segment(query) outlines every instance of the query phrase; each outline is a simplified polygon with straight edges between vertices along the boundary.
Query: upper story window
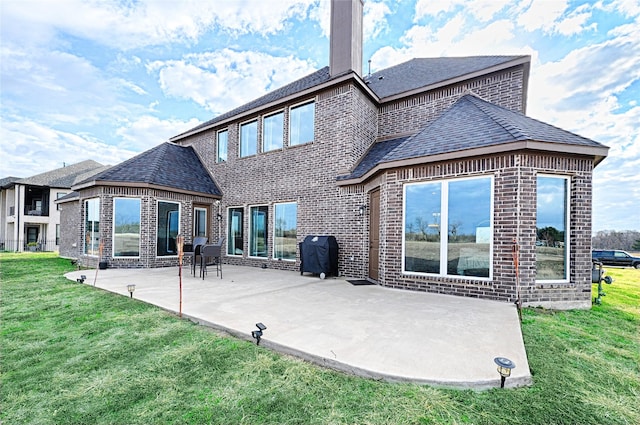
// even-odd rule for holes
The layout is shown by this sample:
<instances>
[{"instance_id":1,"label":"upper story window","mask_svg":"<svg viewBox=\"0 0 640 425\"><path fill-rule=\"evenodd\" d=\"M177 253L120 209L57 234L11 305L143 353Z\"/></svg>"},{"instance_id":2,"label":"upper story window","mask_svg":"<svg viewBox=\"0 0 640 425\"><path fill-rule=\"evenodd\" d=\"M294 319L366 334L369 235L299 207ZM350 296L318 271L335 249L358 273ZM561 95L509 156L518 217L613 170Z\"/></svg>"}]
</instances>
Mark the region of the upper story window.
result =
<instances>
[{"instance_id":1,"label":"upper story window","mask_svg":"<svg viewBox=\"0 0 640 425\"><path fill-rule=\"evenodd\" d=\"M536 280L568 281L569 277L569 245L568 241L569 203L568 191L569 183L568 177L562 176L539 175L537 178L536 225L537 238L536 243Z\"/></svg>"},{"instance_id":2,"label":"upper story window","mask_svg":"<svg viewBox=\"0 0 640 425\"><path fill-rule=\"evenodd\" d=\"M489 177L482 177L408 184L404 188L404 253L403 272L432 274L446 276L461 276L481 278L490 278L492 274L492 251L493 179Z\"/></svg>"},{"instance_id":3,"label":"upper story window","mask_svg":"<svg viewBox=\"0 0 640 425\"><path fill-rule=\"evenodd\" d=\"M283 113L281 112L267 116L263 118L263 125L262 129L263 135L262 141L263 145L262 150L264 152L275 150L282 149L283 145Z\"/></svg>"},{"instance_id":4,"label":"upper story window","mask_svg":"<svg viewBox=\"0 0 640 425\"><path fill-rule=\"evenodd\" d=\"M217 133L217 149L216 162L224 162L227 160L228 142L228 130L224 130Z\"/></svg>"},{"instance_id":5,"label":"upper story window","mask_svg":"<svg viewBox=\"0 0 640 425\"><path fill-rule=\"evenodd\" d=\"M245 157L255 155L257 154L257 120L249 122L240 125L240 157Z\"/></svg>"},{"instance_id":6,"label":"upper story window","mask_svg":"<svg viewBox=\"0 0 640 425\"><path fill-rule=\"evenodd\" d=\"M292 107L291 106L289 120L289 145L292 146L308 143L314 141L314 126L315 106L315 102L312 102Z\"/></svg>"}]
</instances>

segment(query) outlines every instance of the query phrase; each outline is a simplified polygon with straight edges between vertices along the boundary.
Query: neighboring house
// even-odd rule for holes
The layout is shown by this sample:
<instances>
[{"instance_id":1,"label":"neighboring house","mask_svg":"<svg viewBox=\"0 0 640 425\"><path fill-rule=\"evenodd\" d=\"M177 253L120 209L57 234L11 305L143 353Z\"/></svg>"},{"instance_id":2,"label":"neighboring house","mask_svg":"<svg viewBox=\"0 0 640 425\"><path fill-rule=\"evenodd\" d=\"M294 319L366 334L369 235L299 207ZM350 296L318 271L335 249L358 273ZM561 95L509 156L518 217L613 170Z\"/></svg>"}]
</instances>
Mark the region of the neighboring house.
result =
<instances>
[{"instance_id":1,"label":"neighboring house","mask_svg":"<svg viewBox=\"0 0 640 425\"><path fill-rule=\"evenodd\" d=\"M530 56L494 56L416 59L363 77L362 72L362 1L332 1L330 65L200 125L104 173L73 187L78 193L69 206L75 220L68 229L79 229L74 242L83 246L79 261L90 266L102 258L113 267L151 267L176 264L175 237L180 233L189 241L202 234L212 241L225 237L225 263L299 271L299 243L308 235L334 235L339 243L339 275L371 280L382 286L485 298L558 308L589 308L591 300L591 206L593 168L607 156L608 147L525 116Z\"/></svg>"},{"instance_id":2,"label":"neighboring house","mask_svg":"<svg viewBox=\"0 0 640 425\"><path fill-rule=\"evenodd\" d=\"M60 234L60 212L55 201L71 191L71 186L78 181L86 179L90 174L104 170L104 166L94 161L88 160L79 163L67 166L26 178L9 177L0 180L0 250L14 251L35 250L54 251L58 250Z\"/></svg>"}]
</instances>

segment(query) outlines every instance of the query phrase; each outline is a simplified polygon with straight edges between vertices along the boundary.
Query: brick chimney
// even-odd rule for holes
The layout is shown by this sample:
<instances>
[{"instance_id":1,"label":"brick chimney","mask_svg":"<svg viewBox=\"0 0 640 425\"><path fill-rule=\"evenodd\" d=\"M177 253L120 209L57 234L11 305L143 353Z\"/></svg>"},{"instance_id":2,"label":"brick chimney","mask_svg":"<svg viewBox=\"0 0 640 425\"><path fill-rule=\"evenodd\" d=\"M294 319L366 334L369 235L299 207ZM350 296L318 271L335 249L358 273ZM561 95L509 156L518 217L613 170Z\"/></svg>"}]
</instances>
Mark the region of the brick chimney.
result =
<instances>
[{"instance_id":1,"label":"brick chimney","mask_svg":"<svg viewBox=\"0 0 640 425\"><path fill-rule=\"evenodd\" d=\"M362 61L363 29L362 25L363 21L363 0L331 0L330 52L330 75L333 77L351 71L353 71L362 77Z\"/></svg>"}]
</instances>

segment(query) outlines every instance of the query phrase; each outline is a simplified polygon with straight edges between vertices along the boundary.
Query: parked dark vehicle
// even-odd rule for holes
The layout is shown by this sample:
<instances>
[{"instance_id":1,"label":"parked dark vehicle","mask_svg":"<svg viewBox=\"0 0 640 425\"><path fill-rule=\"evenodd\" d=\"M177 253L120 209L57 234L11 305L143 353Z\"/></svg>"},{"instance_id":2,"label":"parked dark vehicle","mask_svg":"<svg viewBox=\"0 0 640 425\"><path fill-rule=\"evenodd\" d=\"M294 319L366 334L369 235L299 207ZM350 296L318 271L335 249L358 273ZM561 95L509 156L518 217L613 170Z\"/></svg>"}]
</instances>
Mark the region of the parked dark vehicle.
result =
<instances>
[{"instance_id":1,"label":"parked dark vehicle","mask_svg":"<svg viewBox=\"0 0 640 425\"><path fill-rule=\"evenodd\" d=\"M640 258L631 256L631 255L624 251L618 250L592 250L592 259L600 262L604 265L612 266L633 267L640 270Z\"/></svg>"}]
</instances>

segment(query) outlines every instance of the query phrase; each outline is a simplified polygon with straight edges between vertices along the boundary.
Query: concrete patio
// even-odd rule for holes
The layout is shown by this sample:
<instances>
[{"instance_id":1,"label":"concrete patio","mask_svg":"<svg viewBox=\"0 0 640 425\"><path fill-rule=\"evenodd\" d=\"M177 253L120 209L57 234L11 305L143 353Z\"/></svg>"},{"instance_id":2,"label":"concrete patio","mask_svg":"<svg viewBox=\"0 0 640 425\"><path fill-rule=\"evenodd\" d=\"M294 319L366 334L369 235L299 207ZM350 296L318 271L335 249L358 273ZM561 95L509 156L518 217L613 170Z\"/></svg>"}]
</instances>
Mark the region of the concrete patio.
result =
<instances>
[{"instance_id":1,"label":"concrete patio","mask_svg":"<svg viewBox=\"0 0 640 425\"><path fill-rule=\"evenodd\" d=\"M321 279L295 272L224 265L224 279L216 277L215 269L211 269L205 280L191 275L188 266L183 271L183 293L182 316L201 324L249 340L257 322L267 325L260 346L299 357L317 364L368 378L429 384L438 386L481 389L500 386L500 378L496 370L495 357L507 357L517 365L504 386L511 387L531 384L531 377L516 308L513 304L492 301L385 288L374 285L354 286L342 278ZM155 269L110 269L98 271L94 287L127 296L127 284L136 284L134 298L160 307L174 313L179 313L179 286L178 267ZM84 274L87 278L84 284L94 286L95 270L69 272L66 277L74 281Z\"/></svg>"}]
</instances>

